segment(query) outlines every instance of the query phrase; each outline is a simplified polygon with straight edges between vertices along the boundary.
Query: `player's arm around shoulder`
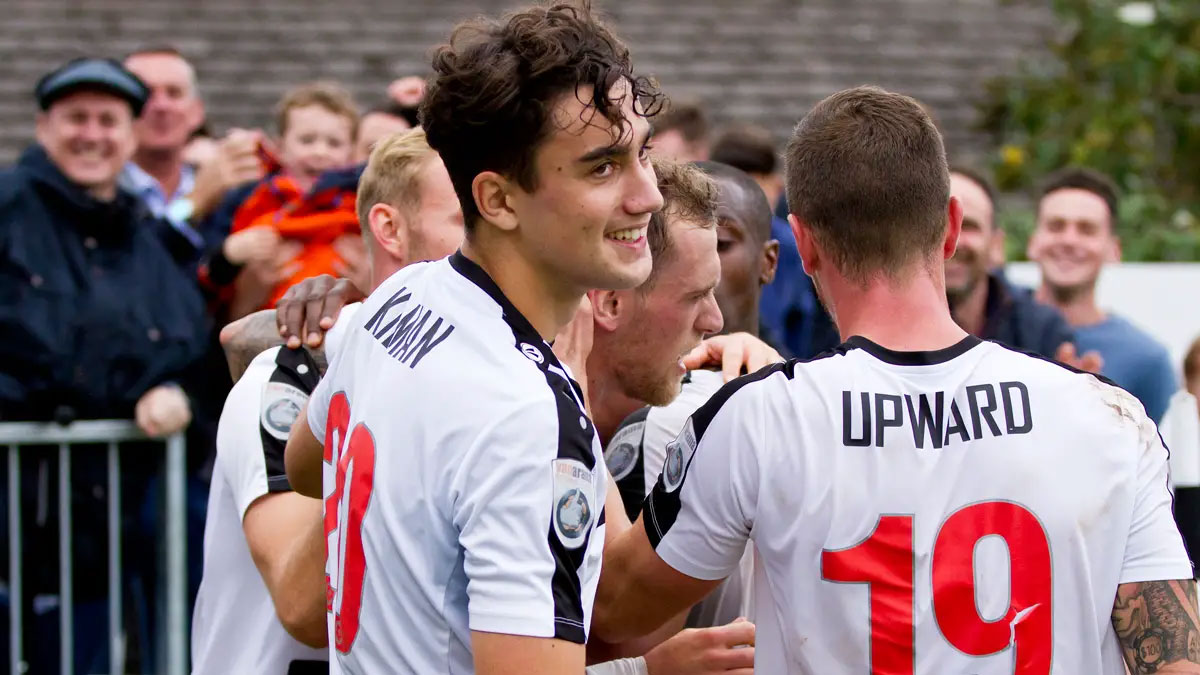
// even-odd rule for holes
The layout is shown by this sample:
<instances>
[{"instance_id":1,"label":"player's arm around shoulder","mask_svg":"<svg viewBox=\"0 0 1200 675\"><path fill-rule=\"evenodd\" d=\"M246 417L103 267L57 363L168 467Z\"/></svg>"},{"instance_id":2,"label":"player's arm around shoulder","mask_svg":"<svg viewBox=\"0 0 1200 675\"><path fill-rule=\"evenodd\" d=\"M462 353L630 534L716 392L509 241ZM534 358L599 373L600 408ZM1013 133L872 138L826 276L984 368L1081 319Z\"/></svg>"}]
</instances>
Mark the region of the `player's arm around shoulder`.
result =
<instances>
[{"instance_id":1,"label":"player's arm around shoulder","mask_svg":"<svg viewBox=\"0 0 1200 675\"><path fill-rule=\"evenodd\" d=\"M1121 645L1126 664L1132 675L1152 673L1172 674L1177 673L1200 674L1200 619L1197 615L1197 593L1195 579L1180 579L1121 584L1118 588L1112 614L1112 622Z\"/></svg>"},{"instance_id":2,"label":"player's arm around shoulder","mask_svg":"<svg viewBox=\"0 0 1200 675\"><path fill-rule=\"evenodd\" d=\"M647 634L702 599L720 583L722 579L708 580L694 578L676 570L660 558L653 547L646 532L644 514L634 525L607 545L592 623L593 635L608 642L619 643Z\"/></svg>"},{"instance_id":3,"label":"player's arm around shoulder","mask_svg":"<svg viewBox=\"0 0 1200 675\"><path fill-rule=\"evenodd\" d=\"M324 570L324 541L321 502L294 492L280 492L263 495L248 507L243 517L243 528L252 558L271 596L278 618L287 632L303 644L317 648L327 645Z\"/></svg>"}]
</instances>

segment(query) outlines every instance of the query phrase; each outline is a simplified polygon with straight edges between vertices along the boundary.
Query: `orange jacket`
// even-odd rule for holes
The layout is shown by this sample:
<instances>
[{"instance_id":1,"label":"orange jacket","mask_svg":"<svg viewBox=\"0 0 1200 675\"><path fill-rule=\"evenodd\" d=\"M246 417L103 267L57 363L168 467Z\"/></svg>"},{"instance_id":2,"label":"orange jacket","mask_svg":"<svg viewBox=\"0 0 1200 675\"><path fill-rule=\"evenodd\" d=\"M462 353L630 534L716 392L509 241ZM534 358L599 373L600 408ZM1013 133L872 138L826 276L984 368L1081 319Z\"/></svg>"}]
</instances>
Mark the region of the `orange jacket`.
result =
<instances>
[{"instance_id":1,"label":"orange jacket","mask_svg":"<svg viewBox=\"0 0 1200 675\"><path fill-rule=\"evenodd\" d=\"M336 184L324 188L320 182L307 194L302 193L291 178L277 174L262 181L236 211L231 228L231 234L253 227L268 226L276 230L282 238L302 242L303 249L295 261L301 266L296 273L276 286L264 308L271 308L292 285L307 278L323 274L337 274L335 267L341 260L331 244L344 234L357 235L360 230L356 213L356 185Z\"/></svg>"}]
</instances>

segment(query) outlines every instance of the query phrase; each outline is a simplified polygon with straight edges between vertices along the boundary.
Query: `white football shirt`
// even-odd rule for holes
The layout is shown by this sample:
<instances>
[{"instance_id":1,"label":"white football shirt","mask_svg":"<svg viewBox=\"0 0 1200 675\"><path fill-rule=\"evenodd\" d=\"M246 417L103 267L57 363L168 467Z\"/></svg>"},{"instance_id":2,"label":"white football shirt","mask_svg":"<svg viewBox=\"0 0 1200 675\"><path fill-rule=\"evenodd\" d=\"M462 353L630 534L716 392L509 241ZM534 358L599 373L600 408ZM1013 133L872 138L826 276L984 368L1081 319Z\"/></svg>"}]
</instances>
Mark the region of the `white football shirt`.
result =
<instances>
[{"instance_id":1,"label":"white football shirt","mask_svg":"<svg viewBox=\"0 0 1200 675\"><path fill-rule=\"evenodd\" d=\"M330 610L335 624L332 655L344 673L473 673L470 630L585 641L601 564L606 473L594 427L584 413L580 389L549 348L482 269L459 253L444 260L408 266L388 279L364 302L347 331L308 407L310 429L325 441L327 461L337 466L326 503Z\"/></svg>"},{"instance_id":2,"label":"white football shirt","mask_svg":"<svg viewBox=\"0 0 1200 675\"><path fill-rule=\"evenodd\" d=\"M1191 578L1193 572L1171 514L1166 451L1137 399L1100 379L972 337L936 352L894 352L856 336L824 358L776 365L728 384L697 412L669 449L662 476L648 500L644 517L651 542L665 562L693 578L722 579L736 568L748 537L755 542L756 671L768 673L829 673L1120 674L1126 672L1110 618L1118 583Z\"/></svg>"},{"instance_id":3,"label":"white football shirt","mask_svg":"<svg viewBox=\"0 0 1200 675\"><path fill-rule=\"evenodd\" d=\"M270 594L250 554L241 521L250 505L264 495L292 490L283 467L284 448L291 427L319 378L317 365L307 351L275 347L256 356L228 395L219 421L215 460L205 524L203 574L194 610L192 638L193 673L197 675L240 673L287 675L291 666L309 672L327 672L327 650L307 647L290 636L279 621Z\"/></svg>"}]
</instances>

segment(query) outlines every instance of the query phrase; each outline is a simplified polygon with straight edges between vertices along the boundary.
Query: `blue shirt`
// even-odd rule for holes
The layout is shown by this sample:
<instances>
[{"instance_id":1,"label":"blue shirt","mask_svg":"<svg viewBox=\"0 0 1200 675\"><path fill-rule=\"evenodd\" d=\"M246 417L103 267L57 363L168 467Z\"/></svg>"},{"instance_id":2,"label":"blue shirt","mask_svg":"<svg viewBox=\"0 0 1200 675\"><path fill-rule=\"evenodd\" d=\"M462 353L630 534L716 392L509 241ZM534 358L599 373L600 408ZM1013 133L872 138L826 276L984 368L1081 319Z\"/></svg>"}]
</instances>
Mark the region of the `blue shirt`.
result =
<instances>
[{"instance_id":1,"label":"blue shirt","mask_svg":"<svg viewBox=\"0 0 1200 675\"><path fill-rule=\"evenodd\" d=\"M168 196L159 182L135 163L131 161L127 163L119 180L121 186L136 197L155 218L166 222L198 249L202 249L206 246L203 238L190 224L186 218L180 218L169 208L172 203L190 195L193 189L195 180L195 169L187 163L183 165L179 183L174 193Z\"/></svg>"},{"instance_id":2,"label":"blue shirt","mask_svg":"<svg viewBox=\"0 0 1200 675\"><path fill-rule=\"evenodd\" d=\"M1075 327L1076 346L1079 353L1098 351L1103 359L1102 374L1138 398L1145 408L1148 416L1158 423L1168 407L1169 400L1178 388L1174 366L1165 347L1121 317L1110 314L1105 320L1095 324Z\"/></svg>"},{"instance_id":3,"label":"blue shirt","mask_svg":"<svg viewBox=\"0 0 1200 675\"><path fill-rule=\"evenodd\" d=\"M765 335L779 342L774 345L787 355L800 358L807 358L841 343L835 329L819 303L811 279L804 270L790 225L784 220L775 216L772 220L771 236L779 242L778 263L774 280L763 288L760 298L760 321Z\"/></svg>"}]
</instances>

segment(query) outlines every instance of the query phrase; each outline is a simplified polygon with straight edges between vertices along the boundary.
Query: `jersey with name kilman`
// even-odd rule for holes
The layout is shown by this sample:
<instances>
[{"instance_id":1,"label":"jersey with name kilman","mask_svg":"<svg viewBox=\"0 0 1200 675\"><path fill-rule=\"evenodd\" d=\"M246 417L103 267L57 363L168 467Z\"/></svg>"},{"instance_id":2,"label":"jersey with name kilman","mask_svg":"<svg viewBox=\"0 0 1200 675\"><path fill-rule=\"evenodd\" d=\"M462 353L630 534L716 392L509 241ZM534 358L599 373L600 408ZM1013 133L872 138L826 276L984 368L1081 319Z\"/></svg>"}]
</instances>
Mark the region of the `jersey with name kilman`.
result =
<instances>
[{"instance_id":1,"label":"jersey with name kilman","mask_svg":"<svg viewBox=\"0 0 1200 675\"><path fill-rule=\"evenodd\" d=\"M309 428L325 442L326 462L335 466L326 499L328 607L333 619L331 654L344 673L472 673L471 630L585 642L602 559L606 473L595 428L585 414L581 389L547 344L480 267L459 253L445 260L408 266L385 281L358 309L309 405Z\"/></svg>"},{"instance_id":2,"label":"jersey with name kilman","mask_svg":"<svg viewBox=\"0 0 1200 675\"><path fill-rule=\"evenodd\" d=\"M695 413L668 451L663 474L651 493L643 515L651 542L665 563L694 578L721 579L735 569L749 537L755 545L756 672L805 674L850 673L1090 674L1119 675L1126 671L1110 618L1118 584L1192 577L1192 568L1171 514L1166 449L1137 399L1100 378L971 337L934 352L896 352L855 336L833 352L808 362L787 362L731 382Z\"/></svg>"},{"instance_id":3,"label":"jersey with name kilman","mask_svg":"<svg viewBox=\"0 0 1200 675\"><path fill-rule=\"evenodd\" d=\"M252 558L241 522L252 504L265 495L291 491L284 467L284 450L290 429L321 375L311 355L303 349L294 350L275 347L256 356L230 392L220 416L205 528L203 575L194 611L192 636L193 674L261 673L265 675L284 675L290 672L327 672L327 650L307 647L290 636L279 621L270 594Z\"/></svg>"}]
</instances>

